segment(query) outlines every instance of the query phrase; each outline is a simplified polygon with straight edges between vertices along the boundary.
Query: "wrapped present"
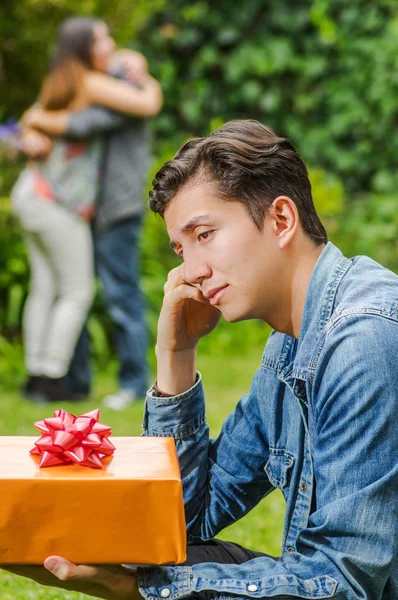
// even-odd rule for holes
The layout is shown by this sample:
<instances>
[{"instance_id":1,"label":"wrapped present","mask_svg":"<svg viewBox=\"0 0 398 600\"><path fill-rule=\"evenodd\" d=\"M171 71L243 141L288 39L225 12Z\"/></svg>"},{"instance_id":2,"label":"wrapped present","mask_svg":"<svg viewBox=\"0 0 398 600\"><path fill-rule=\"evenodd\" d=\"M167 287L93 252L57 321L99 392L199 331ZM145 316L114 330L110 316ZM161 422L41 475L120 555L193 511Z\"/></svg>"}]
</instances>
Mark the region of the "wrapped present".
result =
<instances>
[{"instance_id":1,"label":"wrapped present","mask_svg":"<svg viewBox=\"0 0 398 600\"><path fill-rule=\"evenodd\" d=\"M72 423L62 429L58 421L42 422L42 438L0 436L0 564L42 564L47 556L54 554L63 556L77 564L176 564L185 560L186 546L185 522L179 466L173 439L157 437L112 437L113 455L108 442L102 446L104 440L110 441L103 425L99 439L90 435L98 435L100 427L93 428L98 419L91 423L91 432L86 428L83 435L75 433L85 429L81 419L73 431L65 431ZM56 466L39 467L41 462L48 465L56 454ZM60 432L76 435L76 439L55 433ZM89 457L94 453L98 455L90 462ZM86 451L75 450L80 447Z\"/></svg>"}]
</instances>

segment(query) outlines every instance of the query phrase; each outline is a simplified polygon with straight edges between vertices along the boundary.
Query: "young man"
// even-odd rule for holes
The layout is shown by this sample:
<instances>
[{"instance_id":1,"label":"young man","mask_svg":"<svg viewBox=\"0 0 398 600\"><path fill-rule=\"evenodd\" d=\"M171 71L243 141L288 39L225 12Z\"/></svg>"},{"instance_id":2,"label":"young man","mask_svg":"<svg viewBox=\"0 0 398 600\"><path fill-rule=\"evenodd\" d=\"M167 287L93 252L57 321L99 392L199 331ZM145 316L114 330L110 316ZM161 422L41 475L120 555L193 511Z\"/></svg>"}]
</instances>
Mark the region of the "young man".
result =
<instances>
[{"instance_id":1,"label":"young man","mask_svg":"<svg viewBox=\"0 0 398 600\"><path fill-rule=\"evenodd\" d=\"M113 600L199 597L208 598L332 598L336 600L392 600L398 598L398 401L398 277L367 257L348 259L330 242L314 209L306 167L291 144L256 121L234 121L207 137L190 141L158 172L151 198L151 209L164 216L172 246L184 262L170 273L159 321L157 347L158 379L147 395L145 433L175 437L184 485L188 541L188 560L184 566L143 568L135 575L115 569L77 566L52 556L44 564L57 578L29 573L44 583L63 586ZM227 419L217 440L209 440L201 378L195 369L197 343L216 326L221 315L230 322L259 317L274 327L250 390ZM213 539L221 529L241 518L274 488L281 488L287 504L282 554L279 559Z\"/></svg>"}]
</instances>

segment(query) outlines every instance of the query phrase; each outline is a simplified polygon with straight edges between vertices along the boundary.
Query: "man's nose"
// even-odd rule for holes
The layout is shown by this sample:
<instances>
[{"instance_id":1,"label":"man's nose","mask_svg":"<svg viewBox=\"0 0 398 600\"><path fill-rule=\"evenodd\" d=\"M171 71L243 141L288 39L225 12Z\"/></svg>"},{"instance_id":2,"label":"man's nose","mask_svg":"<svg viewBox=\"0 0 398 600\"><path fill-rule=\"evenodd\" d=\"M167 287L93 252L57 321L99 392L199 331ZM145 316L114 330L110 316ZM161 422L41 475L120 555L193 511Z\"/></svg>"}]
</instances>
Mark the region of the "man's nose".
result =
<instances>
[{"instance_id":1,"label":"man's nose","mask_svg":"<svg viewBox=\"0 0 398 600\"><path fill-rule=\"evenodd\" d=\"M184 280L193 285L199 285L206 279L211 276L212 272L210 266L206 263L201 261L195 260L191 260L184 258Z\"/></svg>"}]
</instances>

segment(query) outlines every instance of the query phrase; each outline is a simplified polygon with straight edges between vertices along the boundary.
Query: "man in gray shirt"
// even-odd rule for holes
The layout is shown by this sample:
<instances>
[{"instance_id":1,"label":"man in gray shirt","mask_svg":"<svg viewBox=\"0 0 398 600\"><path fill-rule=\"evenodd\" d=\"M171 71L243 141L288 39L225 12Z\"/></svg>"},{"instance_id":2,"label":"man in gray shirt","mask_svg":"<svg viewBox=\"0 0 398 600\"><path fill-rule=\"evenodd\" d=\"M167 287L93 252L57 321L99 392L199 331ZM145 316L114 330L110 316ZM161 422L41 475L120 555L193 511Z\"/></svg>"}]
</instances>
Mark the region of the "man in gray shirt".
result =
<instances>
[{"instance_id":1,"label":"man in gray shirt","mask_svg":"<svg viewBox=\"0 0 398 600\"><path fill-rule=\"evenodd\" d=\"M78 112L62 113L39 111L30 124L42 132L52 135L65 135L71 138L82 139L103 133L105 137L105 146L100 178L100 189L96 205L96 215L93 224L93 235L96 269L102 283L108 311L115 324L116 349L120 363L118 392L104 399L104 404L119 411L138 397L144 397L147 389L147 370L146 361L147 335L143 299L139 283L140 262L138 244L143 214L143 195L150 154L150 130L148 118L128 116L99 106L93 106ZM91 381L89 366L88 334L86 328L82 333L68 376L73 395L89 393ZM147 117L153 116L160 110L162 99L159 85L152 78L149 84L153 89L154 102ZM127 79L123 69L128 63L129 55L127 51L117 71L111 72L115 77ZM133 60L135 53L130 53Z\"/></svg>"}]
</instances>

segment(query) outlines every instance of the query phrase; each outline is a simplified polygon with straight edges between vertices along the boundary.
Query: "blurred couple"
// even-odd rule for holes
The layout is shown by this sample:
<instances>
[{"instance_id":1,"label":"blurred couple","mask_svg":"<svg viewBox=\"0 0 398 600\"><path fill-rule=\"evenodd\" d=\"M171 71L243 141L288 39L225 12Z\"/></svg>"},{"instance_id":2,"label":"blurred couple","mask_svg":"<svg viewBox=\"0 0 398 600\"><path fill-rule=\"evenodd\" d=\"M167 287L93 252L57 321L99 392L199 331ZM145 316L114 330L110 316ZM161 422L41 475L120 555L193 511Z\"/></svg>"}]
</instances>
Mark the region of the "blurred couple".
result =
<instances>
[{"instance_id":1,"label":"blurred couple","mask_svg":"<svg viewBox=\"0 0 398 600\"><path fill-rule=\"evenodd\" d=\"M100 277L108 310L115 324L117 354L120 362L118 392L103 399L106 406L119 410L145 394L147 387L147 334L142 293L140 289L140 265L138 244L143 214L143 195L150 154L149 120L161 110L162 94L159 83L149 74L146 58L138 52L117 49L106 24L96 18L77 18L67 19L60 28L55 55L36 104L25 113L21 121L23 147L30 160L13 188L11 205L21 224L27 245L31 274L31 284L23 315L23 330L27 376L23 392L30 399L43 402L82 399L90 393L89 342L85 324L94 294L94 270Z\"/></svg>"}]
</instances>

